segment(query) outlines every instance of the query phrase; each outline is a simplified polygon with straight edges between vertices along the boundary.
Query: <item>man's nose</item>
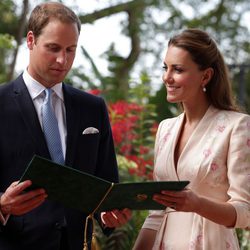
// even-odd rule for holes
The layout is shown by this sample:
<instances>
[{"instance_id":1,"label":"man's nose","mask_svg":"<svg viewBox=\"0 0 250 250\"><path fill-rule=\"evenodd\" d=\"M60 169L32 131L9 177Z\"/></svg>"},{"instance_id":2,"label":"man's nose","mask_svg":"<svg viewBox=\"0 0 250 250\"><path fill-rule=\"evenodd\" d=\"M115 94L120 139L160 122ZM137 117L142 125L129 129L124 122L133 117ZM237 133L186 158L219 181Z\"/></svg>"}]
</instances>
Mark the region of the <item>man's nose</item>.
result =
<instances>
[{"instance_id":1,"label":"man's nose","mask_svg":"<svg viewBox=\"0 0 250 250\"><path fill-rule=\"evenodd\" d=\"M65 65L67 62L67 56L65 52L63 51L59 53L58 54L56 61L62 65Z\"/></svg>"}]
</instances>

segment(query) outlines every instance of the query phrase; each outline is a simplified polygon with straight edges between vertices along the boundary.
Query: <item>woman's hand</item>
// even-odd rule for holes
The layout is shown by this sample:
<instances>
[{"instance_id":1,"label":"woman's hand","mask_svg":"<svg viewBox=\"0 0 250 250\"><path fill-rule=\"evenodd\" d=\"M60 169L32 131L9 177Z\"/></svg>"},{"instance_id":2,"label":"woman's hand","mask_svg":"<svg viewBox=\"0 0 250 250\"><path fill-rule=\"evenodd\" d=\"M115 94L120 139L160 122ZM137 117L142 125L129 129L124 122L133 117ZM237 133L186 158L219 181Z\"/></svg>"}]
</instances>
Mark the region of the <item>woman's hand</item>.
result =
<instances>
[{"instance_id":1,"label":"woman's hand","mask_svg":"<svg viewBox=\"0 0 250 250\"><path fill-rule=\"evenodd\" d=\"M177 211L190 212L194 212L218 224L223 225L227 227L234 227L236 220L237 216L235 208L229 203L225 201L218 201L202 196L198 195L189 189L185 189L182 191L162 191L161 194L154 194L153 200L167 207L171 207Z\"/></svg>"},{"instance_id":2,"label":"woman's hand","mask_svg":"<svg viewBox=\"0 0 250 250\"><path fill-rule=\"evenodd\" d=\"M177 211L192 212L197 212L199 207L199 196L189 189L185 189L181 191L162 191L161 194L156 194L153 196L153 200L167 207L170 207Z\"/></svg>"}]
</instances>

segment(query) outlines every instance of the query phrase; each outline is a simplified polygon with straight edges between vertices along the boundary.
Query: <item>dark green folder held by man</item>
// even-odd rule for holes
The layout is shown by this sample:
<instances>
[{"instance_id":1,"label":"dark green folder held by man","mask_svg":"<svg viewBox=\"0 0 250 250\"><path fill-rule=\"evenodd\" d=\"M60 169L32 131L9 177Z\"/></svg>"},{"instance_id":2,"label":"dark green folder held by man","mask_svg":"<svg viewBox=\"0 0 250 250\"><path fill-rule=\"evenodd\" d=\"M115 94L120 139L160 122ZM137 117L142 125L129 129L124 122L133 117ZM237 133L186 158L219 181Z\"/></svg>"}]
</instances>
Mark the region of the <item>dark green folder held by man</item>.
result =
<instances>
[{"instance_id":1,"label":"dark green folder held by man","mask_svg":"<svg viewBox=\"0 0 250 250\"><path fill-rule=\"evenodd\" d=\"M48 195L48 199L59 202L68 207L83 211L88 214L91 214L94 210L95 212L108 211L114 209L118 209L129 208L133 210L161 210L166 208L152 200L152 196L156 193L160 193L163 190L173 190L180 191L188 185L189 181L172 181L164 182L150 181L130 183L112 183L105 180L69 167L57 164L44 158L38 156L34 156L23 175L20 181L28 180L32 180L32 188L44 188Z\"/></svg>"}]
</instances>

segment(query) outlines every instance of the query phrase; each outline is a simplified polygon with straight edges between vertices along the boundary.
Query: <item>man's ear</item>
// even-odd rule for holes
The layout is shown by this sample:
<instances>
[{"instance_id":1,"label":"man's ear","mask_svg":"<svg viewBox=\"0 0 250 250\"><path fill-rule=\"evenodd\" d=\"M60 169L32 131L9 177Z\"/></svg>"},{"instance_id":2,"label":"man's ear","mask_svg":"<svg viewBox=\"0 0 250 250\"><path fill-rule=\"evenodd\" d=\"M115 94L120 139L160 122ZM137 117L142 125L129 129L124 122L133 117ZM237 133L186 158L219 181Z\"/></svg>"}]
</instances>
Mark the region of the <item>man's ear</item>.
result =
<instances>
[{"instance_id":1,"label":"man's ear","mask_svg":"<svg viewBox=\"0 0 250 250\"><path fill-rule=\"evenodd\" d=\"M214 72L213 68L209 67L210 68L205 69L203 74L202 81L202 86L206 86L204 85L208 84L212 77L214 73Z\"/></svg>"},{"instance_id":2,"label":"man's ear","mask_svg":"<svg viewBox=\"0 0 250 250\"><path fill-rule=\"evenodd\" d=\"M32 31L29 31L27 34L26 40L27 42L27 47L30 49L28 50L32 50L35 43L35 39L34 35Z\"/></svg>"}]
</instances>

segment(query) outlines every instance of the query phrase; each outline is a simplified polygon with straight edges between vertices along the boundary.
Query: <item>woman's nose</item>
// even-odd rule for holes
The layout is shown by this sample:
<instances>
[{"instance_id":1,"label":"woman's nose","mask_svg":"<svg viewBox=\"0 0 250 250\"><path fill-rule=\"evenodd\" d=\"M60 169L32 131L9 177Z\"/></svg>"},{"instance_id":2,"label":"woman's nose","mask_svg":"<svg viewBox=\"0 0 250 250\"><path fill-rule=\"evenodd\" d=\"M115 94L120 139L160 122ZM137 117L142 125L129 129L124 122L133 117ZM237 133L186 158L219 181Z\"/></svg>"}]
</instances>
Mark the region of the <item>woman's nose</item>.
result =
<instances>
[{"instance_id":1,"label":"woman's nose","mask_svg":"<svg viewBox=\"0 0 250 250\"><path fill-rule=\"evenodd\" d=\"M171 73L169 71L165 71L163 74L162 78L164 83L164 84L168 84L166 83L171 84L173 82L173 78Z\"/></svg>"}]
</instances>

